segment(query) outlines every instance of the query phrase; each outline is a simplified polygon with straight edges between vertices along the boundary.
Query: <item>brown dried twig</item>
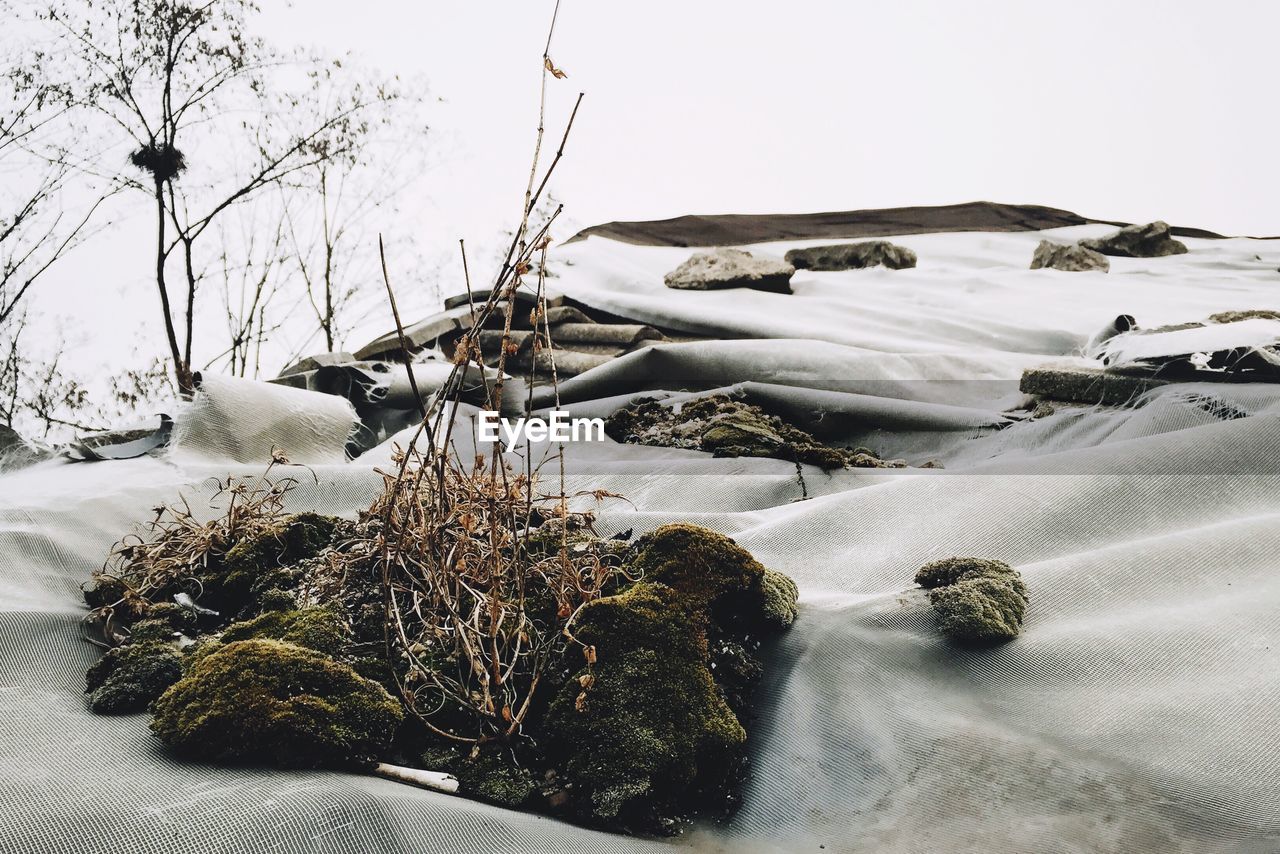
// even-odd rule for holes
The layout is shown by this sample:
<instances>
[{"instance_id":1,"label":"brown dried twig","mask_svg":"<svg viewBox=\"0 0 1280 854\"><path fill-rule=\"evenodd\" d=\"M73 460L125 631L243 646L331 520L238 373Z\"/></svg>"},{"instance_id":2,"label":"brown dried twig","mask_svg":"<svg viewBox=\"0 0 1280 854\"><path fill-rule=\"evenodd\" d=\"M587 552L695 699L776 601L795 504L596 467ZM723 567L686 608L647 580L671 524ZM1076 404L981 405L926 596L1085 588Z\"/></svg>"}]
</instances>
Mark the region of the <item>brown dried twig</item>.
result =
<instances>
[{"instance_id":1,"label":"brown dried twig","mask_svg":"<svg viewBox=\"0 0 1280 854\"><path fill-rule=\"evenodd\" d=\"M511 336L517 294L538 260L532 319L537 348L552 346L546 316L545 268L550 228L562 209L558 208L534 227L532 215L563 155L583 95L578 95L551 163L540 173L548 81L566 76L549 59L558 3L543 53L538 129L519 223L487 296L477 305L472 289L464 242L460 241L469 303L470 326L457 341L451 373L423 407L423 418L404 449L396 448L393 471L383 472L383 492L366 517L367 544L350 552L352 561L373 557L382 591L386 652L404 705L430 730L450 741L474 745L517 736L551 664L573 641L565 629L572 616L623 578L617 555L600 548L569 549L568 538L571 527L590 535L591 514L570 513L561 447L558 490L547 494L538 489L539 471L526 452L523 471L515 470L499 449L463 462L451 442L458 404L471 367L480 369L487 408L501 411L509 357L517 351ZM479 333L494 320L501 320L502 342L495 364L487 366L478 346ZM409 351L389 284L388 295L407 362ZM552 357L552 386L558 384Z\"/></svg>"}]
</instances>

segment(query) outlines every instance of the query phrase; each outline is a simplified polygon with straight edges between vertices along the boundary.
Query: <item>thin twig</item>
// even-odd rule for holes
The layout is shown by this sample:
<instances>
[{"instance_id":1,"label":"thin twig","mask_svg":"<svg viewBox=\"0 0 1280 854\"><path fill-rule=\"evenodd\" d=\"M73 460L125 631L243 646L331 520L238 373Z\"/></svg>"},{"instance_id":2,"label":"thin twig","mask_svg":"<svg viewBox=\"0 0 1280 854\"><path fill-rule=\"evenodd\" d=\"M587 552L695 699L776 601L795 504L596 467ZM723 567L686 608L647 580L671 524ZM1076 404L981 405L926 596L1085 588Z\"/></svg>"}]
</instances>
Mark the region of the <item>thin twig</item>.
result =
<instances>
[{"instance_id":1,"label":"thin twig","mask_svg":"<svg viewBox=\"0 0 1280 854\"><path fill-rule=\"evenodd\" d=\"M389 280L382 236L379 233L378 242L379 254L382 273L389 300L410 385L422 417L426 418L427 412L425 404L419 391L412 365L412 357L409 349L392 287Z\"/></svg>"}]
</instances>

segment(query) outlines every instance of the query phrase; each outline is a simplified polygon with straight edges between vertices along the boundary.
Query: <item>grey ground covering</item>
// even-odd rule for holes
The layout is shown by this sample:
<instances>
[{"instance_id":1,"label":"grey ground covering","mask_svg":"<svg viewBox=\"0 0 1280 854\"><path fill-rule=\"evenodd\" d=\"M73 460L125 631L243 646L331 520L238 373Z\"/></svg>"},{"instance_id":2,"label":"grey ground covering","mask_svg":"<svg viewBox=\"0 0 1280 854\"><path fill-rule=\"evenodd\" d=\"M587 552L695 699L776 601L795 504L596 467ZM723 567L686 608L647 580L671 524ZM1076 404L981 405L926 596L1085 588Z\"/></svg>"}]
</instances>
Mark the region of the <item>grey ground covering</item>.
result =
<instances>
[{"instance_id":1,"label":"grey ground covering","mask_svg":"<svg viewBox=\"0 0 1280 854\"><path fill-rule=\"evenodd\" d=\"M1191 242L1188 256L1120 260L1097 297L1075 278L1025 270L1036 235L965 235L915 242L920 270L848 273L859 281L801 280L795 295L670 292L660 279L680 253L587 240L557 283L579 300L650 323L737 336L774 325L779 338L663 344L625 355L564 383L561 396L575 414L603 414L642 394L675 400L689 390L726 389L786 415L828 441L864 445L917 466L935 458L947 468L803 473L807 500L791 463L606 442L569 448L569 490L602 488L627 495L601 508L603 533L687 520L721 530L801 585L800 620L773 650L752 735L753 775L741 810L728 824L700 824L673 841L620 838L359 775L203 767L172 762L148 733L145 716L95 717L84 707L82 674L97 652L79 639L80 584L130 525L182 490L199 506L212 492L211 477L260 472L274 443L305 464L291 506L352 515L371 498L389 458L388 442L349 463L341 455L356 416L342 399L299 389L206 378L201 398L178 418L168 455L99 463L48 462L0 477L0 851L625 852L681 847L718 851L1274 851L1280 849L1280 498L1280 408L1274 385L1176 384L1156 388L1124 408L1061 407L1048 416L1009 422L1023 368L1078 352L1097 328L1124 309L1153 324L1225 309L1277 307L1276 286L1252 255L1273 252L1250 241ZM925 592L909 588L920 564L956 553L998 558L1020 569L1031 595L1022 636L991 650L955 650L938 637ZM860 326L838 315L841 298L867 321ZM597 273L624 269L629 290ZM1214 293L1201 273L1232 285ZM919 313L949 321L910 323Z\"/></svg>"}]
</instances>

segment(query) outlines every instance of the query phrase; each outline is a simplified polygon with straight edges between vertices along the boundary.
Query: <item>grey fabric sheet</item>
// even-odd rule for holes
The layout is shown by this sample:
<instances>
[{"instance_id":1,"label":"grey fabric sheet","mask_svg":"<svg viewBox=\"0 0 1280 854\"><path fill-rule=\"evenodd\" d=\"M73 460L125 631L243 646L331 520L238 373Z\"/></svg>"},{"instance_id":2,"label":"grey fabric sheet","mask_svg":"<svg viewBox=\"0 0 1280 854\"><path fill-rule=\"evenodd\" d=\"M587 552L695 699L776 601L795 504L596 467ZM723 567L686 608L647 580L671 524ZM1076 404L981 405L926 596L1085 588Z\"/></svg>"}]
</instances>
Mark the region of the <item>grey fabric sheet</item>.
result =
<instances>
[{"instance_id":1,"label":"grey fabric sheet","mask_svg":"<svg viewBox=\"0 0 1280 854\"><path fill-rule=\"evenodd\" d=\"M999 337L1019 306L991 302L963 325L979 338L990 315L995 345L988 351L956 352L951 342L904 339L897 351L857 346L858 328L823 327L843 341L792 339L663 346L636 353L562 385L573 411L602 413L634 395L728 388L798 415L808 407L817 427L842 419L831 435L874 433L913 461L941 457L946 470L803 472L779 459L719 459L698 452L592 442L565 453L569 491L604 489L626 495L598 506L601 532L689 521L724 531L801 586L800 619L771 650L757 720L750 722L752 773L742 808L729 822L697 824L676 840L637 840L351 774L231 769L173 762L147 732L145 716L101 717L88 713L81 693L83 671L97 651L79 639L80 584L150 507L184 494L203 509L212 495L212 478L261 472L273 444L309 465L290 497L291 507L354 515L380 488L377 470L409 436L404 430L349 463L342 453L356 415L342 398L207 381L205 398L177 417L175 448L164 456L81 465L50 461L0 476L0 852L629 852L687 848L701 851L1265 852L1280 850L1280 412L1273 388L1171 385L1113 411L1066 406L1046 417L1000 426L1018 368L1057 341L1086 339L1114 305L1080 306L1080 291L1122 285L1136 315L1173 305L1186 313L1267 301L1270 286L1248 261L1258 246L1194 250L1171 267L1115 273L1107 284L1019 273L1018 287L1039 288L1053 319L1026 325L1035 345L1019 350L1018 338ZM1014 643L989 651L958 650L942 642L912 573L924 562L956 553L1005 559L1021 570L1031 594L1024 633ZM1226 253L1213 262L1238 277L1227 298L1194 286L1198 251ZM926 300L934 283L895 278L882 300ZM557 449L548 445L514 449L554 477ZM704 312L707 302L677 300L663 310L672 316ZM470 453L470 407L459 410L460 453ZM813 310L800 292L793 311Z\"/></svg>"}]
</instances>

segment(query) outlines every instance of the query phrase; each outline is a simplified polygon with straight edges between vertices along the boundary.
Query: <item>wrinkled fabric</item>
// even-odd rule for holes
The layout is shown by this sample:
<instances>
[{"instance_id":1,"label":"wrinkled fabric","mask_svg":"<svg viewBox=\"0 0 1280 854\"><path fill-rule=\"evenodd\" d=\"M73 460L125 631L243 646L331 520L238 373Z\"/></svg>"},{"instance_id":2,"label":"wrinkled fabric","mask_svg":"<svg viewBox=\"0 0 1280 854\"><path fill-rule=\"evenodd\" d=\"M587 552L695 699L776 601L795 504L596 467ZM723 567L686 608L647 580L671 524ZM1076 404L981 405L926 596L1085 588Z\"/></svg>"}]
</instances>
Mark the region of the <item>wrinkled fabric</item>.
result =
<instances>
[{"instance_id":1,"label":"wrinkled fabric","mask_svg":"<svg viewBox=\"0 0 1280 854\"><path fill-rule=\"evenodd\" d=\"M566 489L618 492L597 507L603 535L684 520L721 530L800 585L800 618L766 653L769 667L749 729L752 771L739 812L723 824L703 820L672 841L615 836L361 775L200 766L172 761L148 733L146 716L96 717L85 709L82 674L98 652L79 638L80 584L149 508L182 495L209 514L215 477L261 472L273 443L312 462L275 472L298 478L288 507L353 515L372 500L401 432L349 463L337 458L346 440L329 397L305 391L274 399L268 430L244 414L263 399L250 383L221 386L221 403L180 413L177 435L223 437L160 457L91 464L48 462L0 477L0 796L0 851L399 851L622 852L685 848L712 851L1064 852L1273 851L1280 848L1280 470L1280 415L1274 385L1172 384L1118 410L1066 405L1034 419L1013 415L1021 369L1074 353L1120 312L1150 324L1200 319L1217 310L1278 307L1272 248L1259 242L1189 240L1189 256L1118 260L1107 276L1025 270L1039 233L903 237L921 257L918 270L796 274L796 295L661 293L661 276L685 250L623 246L594 238L567 248L555 285L577 301L645 321L747 340L696 342L641 350L561 384L561 398L575 415L604 415L638 396L675 400L720 389L780 412L833 443L863 441L912 468L826 472L774 459L715 458L702 452L601 442L566 447ZM1022 636L993 650L955 649L939 637L927 598L911 581L920 564L955 554L1002 559L1021 571L1031 597ZM511 451L538 466L547 488L558 488L558 448L545 444ZM460 407L455 433L461 454L471 453L473 407Z\"/></svg>"}]
</instances>

